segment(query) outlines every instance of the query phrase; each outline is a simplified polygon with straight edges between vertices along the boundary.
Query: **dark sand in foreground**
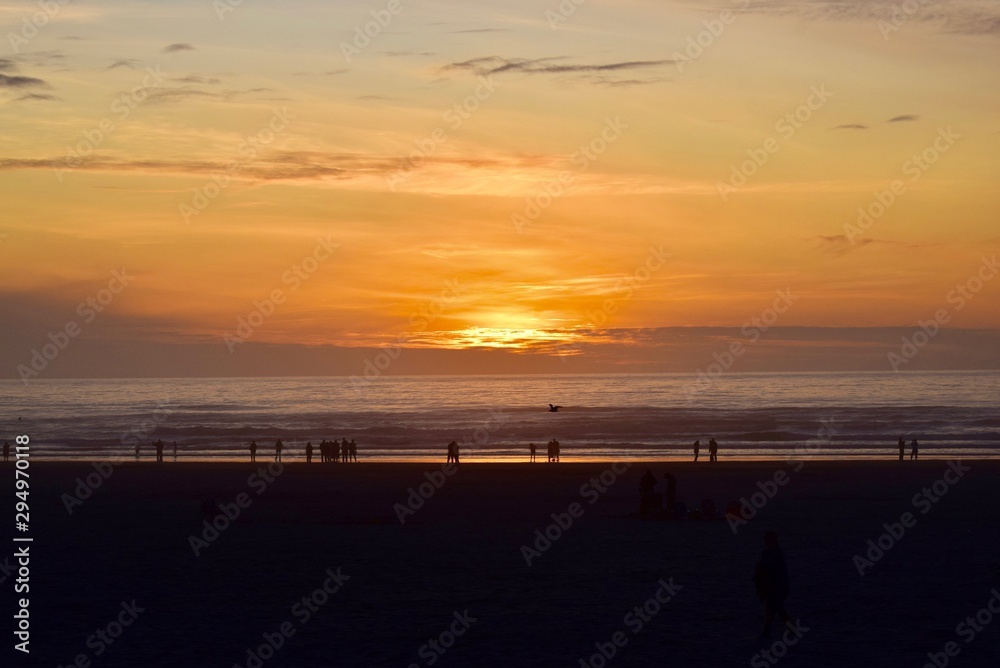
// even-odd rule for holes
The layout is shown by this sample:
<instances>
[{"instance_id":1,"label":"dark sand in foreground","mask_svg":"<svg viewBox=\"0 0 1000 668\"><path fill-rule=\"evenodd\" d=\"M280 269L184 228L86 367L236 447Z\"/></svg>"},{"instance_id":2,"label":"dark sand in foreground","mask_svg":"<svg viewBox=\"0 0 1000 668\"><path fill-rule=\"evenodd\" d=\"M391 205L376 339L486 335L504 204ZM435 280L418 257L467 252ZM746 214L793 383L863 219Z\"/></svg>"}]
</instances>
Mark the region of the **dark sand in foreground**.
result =
<instances>
[{"instance_id":1,"label":"dark sand in foreground","mask_svg":"<svg viewBox=\"0 0 1000 668\"><path fill-rule=\"evenodd\" d=\"M60 497L74 492L76 478L95 471L89 464L35 462L31 468L31 661L6 646L1 652L19 665L69 665L82 653L96 666L247 666L247 652L288 621L295 632L263 666L428 666L433 652L420 647L449 628L458 611L476 619L433 666L579 666L620 631L627 640L607 666L727 666L772 665L756 654L772 645L757 640L762 612L750 579L765 528L779 531L792 578L788 609L808 630L778 663L783 666L924 666L928 652L942 652L948 641L959 643L955 666L1000 666L1000 614L967 644L955 626L984 607L1000 584L1000 461L977 460L937 503L914 506L913 496L944 476L948 461L806 461L798 473L783 462L635 463L598 498L580 488L611 463L464 464L403 526L393 508L440 466L421 464L306 465L292 462L265 488L247 478L267 464L123 464L70 515ZM648 467L661 479L668 467L678 479L678 497L692 507L708 496L723 510L729 500L751 495L780 469L790 476L786 485L735 536L726 520L645 521L636 517L638 480ZM188 536L202 534L201 500L231 502L244 491L253 503L196 558ZM861 577L853 560L907 510L917 523ZM520 549L576 501L584 513L528 567ZM89 636L115 619L126 600L145 609L99 657ZM322 586L328 569L350 577L305 623L292 605ZM675 597L636 631L623 618L672 579L679 586ZM13 465L4 465L0 490L13 500ZM9 626L13 608L8 575L3 616Z\"/></svg>"}]
</instances>

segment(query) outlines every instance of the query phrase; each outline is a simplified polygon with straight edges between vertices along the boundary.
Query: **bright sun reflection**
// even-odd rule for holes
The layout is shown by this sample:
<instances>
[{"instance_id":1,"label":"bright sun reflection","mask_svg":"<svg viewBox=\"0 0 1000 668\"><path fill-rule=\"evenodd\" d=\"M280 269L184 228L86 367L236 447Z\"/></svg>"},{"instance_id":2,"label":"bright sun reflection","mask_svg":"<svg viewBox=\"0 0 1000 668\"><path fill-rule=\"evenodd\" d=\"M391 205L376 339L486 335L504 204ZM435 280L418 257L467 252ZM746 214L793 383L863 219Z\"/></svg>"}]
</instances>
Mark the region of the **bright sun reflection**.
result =
<instances>
[{"instance_id":1,"label":"bright sun reflection","mask_svg":"<svg viewBox=\"0 0 1000 668\"><path fill-rule=\"evenodd\" d=\"M575 339L571 331L550 329L530 329L479 327L473 327L460 330L429 332L420 337L422 343L433 343L439 346L456 349L479 348L507 349L514 351L536 351L545 350L557 354L571 355L577 352L570 345Z\"/></svg>"}]
</instances>

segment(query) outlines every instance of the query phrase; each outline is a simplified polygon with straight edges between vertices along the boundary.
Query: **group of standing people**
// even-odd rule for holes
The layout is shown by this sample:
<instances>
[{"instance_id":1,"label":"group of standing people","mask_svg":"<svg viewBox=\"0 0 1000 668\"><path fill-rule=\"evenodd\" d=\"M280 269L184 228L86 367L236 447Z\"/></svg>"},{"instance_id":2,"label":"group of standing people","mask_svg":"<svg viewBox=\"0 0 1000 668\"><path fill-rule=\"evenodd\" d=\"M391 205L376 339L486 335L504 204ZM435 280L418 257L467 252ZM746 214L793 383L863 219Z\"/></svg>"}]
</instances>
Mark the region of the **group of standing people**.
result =
<instances>
[{"instance_id":1,"label":"group of standing people","mask_svg":"<svg viewBox=\"0 0 1000 668\"><path fill-rule=\"evenodd\" d=\"M708 445L709 449L710 462L718 462L718 445L714 438L711 438ZM696 440L693 445L694 460L696 463L699 459L701 447L700 440Z\"/></svg>"},{"instance_id":2,"label":"group of standing people","mask_svg":"<svg viewBox=\"0 0 1000 668\"><path fill-rule=\"evenodd\" d=\"M322 440L318 447L321 463L344 463L357 462L357 446L353 438L349 442L345 437L340 443L335 439L332 441ZM306 463L312 463L314 449L311 442L307 442L306 449Z\"/></svg>"},{"instance_id":3,"label":"group of standing people","mask_svg":"<svg viewBox=\"0 0 1000 668\"><path fill-rule=\"evenodd\" d=\"M315 449L319 450L319 456L322 463L357 462L357 446L355 441L344 438L341 443L335 439L331 441L323 440L316 449L309 440L306 445L305 450L306 463L312 463ZM274 444L274 462L281 462L284 445L279 438ZM256 462L256 456L258 447L255 441L251 441L249 448L251 462Z\"/></svg>"},{"instance_id":4,"label":"group of standing people","mask_svg":"<svg viewBox=\"0 0 1000 668\"><path fill-rule=\"evenodd\" d=\"M904 457L906 444L903 436L900 436L898 443L898 457L899 461L904 461ZM919 446L917 441L915 438L911 443L910 460L917 460L918 458Z\"/></svg>"},{"instance_id":5,"label":"group of standing people","mask_svg":"<svg viewBox=\"0 0 1000 668\"><path fill-rule=\"evenodd\" d=\"M547 445L547 462L558 462L560 453L560 443L555 439L551 439ZM531 462L536 462L536 455L537 449L535 443L529 443L529 451L530 455L529 460Z\"/></svg>"}]
</instances>

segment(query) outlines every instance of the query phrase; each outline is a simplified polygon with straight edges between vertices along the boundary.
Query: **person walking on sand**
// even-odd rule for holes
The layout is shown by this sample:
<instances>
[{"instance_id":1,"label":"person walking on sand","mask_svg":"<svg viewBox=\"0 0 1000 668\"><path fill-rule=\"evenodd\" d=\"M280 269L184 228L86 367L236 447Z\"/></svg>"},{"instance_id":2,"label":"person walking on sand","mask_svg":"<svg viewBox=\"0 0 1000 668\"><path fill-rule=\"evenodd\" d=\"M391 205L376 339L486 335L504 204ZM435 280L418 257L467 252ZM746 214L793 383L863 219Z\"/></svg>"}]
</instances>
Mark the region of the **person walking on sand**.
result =
<instances>
[{"instance_id":1,"label":"person walking on sand","mask_svg":"<svg viewBox=\"0 0 1000 668\"><path fill-rule=\"evenodd\" d=\"M284 446L280 438L275 443L275 451L274 462L281 462L282 451Z\"/></svg>"},{"instance_id":2,"label":"person walking on sand","mask_svg":"<svg viewBox=\"0 0 1000 668\"><path fill-rule=\"evenodd\" d=\"M530 457L529 462L536 463L536 447L534 443L530 443L529 446Z\"/></svg>"},{"instance_id":3,"label":"person walking on sand","mask_svg":"<svg viewBox=\"0 0 1000 668\"><path fill-rule=\"evenodd\" d=\"M253 440L249 447L250 456L250 460L253 464L256 461L257 444Z\"/></svg>"},{"instance_id":4,"label":"person walking on sand","mask_svg":"<svg viewBox=\"0 0 1000 668\"><path fill-rule=\"evenodd\" d=\"M700 451L700 440L696 440L693 445L694 462L698 462Z\"/></svg>"},{"instance_id":5,"label":"person walking on sand","mask_svg":"<svg viewBox=\"0 0 1000 668\"><path fill-rule=\"evenodd\" d=\"M713 437L709 442L710 462L718 462L718 444Z\"/></svg>"},{"instance_id":6,"label":"person walking on sand","mask_svg":"<svg viewBox=\"0 0 1000 668\"><path fill-rule=\"evenodd\" d=\"M765 531L764 536L765 549L761 552L755 568L753 579L758 597L764 604L764 623L761 638L768 638L775 615L786 626L790 625L790 618L784 606L784 602L790 591L788 574L784 554L778 543L778 535L773 531Z\"/></svg>"},{"instance_id":7,"label":"person walking on sand","mask_svg":"<svg viewBox=\"0 0 1000 668\"><path fill-rule=\"evenodd\" d=\"M313 447L311 441L307 441L307 444L305 449L306 463L308 464L312 462L313 451Z\"/></svg>"},{"instance_id":8,"label":"person walking on sand","mask_svg":"<svg viewBox=\"0 0 1000 668\"><path fill-rule=\"evenodd\" d=\"M3 445L3 458L5 462L9 461L10 447L9 442L5 441Z\"/></svg>"},{"instance_id":9,"label":"person walking on sand","mask_svg":"<svg viewBox=\"0 0 1000 668\"><path fill-rule=\"evenodd\" d=\"M911 445L910 460L918 460L918 443L916 439L911 441Z\"/></svg>"}]
</instances>

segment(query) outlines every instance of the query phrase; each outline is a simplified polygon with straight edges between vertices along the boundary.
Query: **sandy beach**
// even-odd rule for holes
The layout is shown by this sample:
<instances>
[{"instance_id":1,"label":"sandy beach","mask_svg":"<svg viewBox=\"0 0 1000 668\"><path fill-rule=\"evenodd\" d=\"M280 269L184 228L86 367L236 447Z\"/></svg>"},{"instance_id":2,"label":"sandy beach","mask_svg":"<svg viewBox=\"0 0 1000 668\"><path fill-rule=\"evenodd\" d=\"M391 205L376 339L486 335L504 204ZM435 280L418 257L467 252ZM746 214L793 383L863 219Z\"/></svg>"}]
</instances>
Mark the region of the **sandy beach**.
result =
<instances>
[{"instance_id":1,"label":"sandy beach","mask_svg":"<svg viewBox=\"0 0 1000 668\"><path fill-rule=\"evenodd\" d=\"M39 462L32 466L31 664L115 666L589 666L702 665L921 666L954 641L955 665L987 666L1000 659L1000 620L969 636L956 626L985 607L1000 584L997 489L1000 461L898 461L659 463L462 464L457 472L426 464L276 465L261 459L257 464L149 463L115 465ZM792 579L788 610L801 623L787 644L777 624L769 642L758 639L763 612L750 579L765 528L779 532ZM745 521L638 518L638 480L649 467L661 482L667 469L677 478L677 497L693 509L708 497L723 511L732 499L760 507ZM12 465L3 476L4 495L13 496ZM203 514L206 500L217 510Z\"/></svg>"}]
</instances>

